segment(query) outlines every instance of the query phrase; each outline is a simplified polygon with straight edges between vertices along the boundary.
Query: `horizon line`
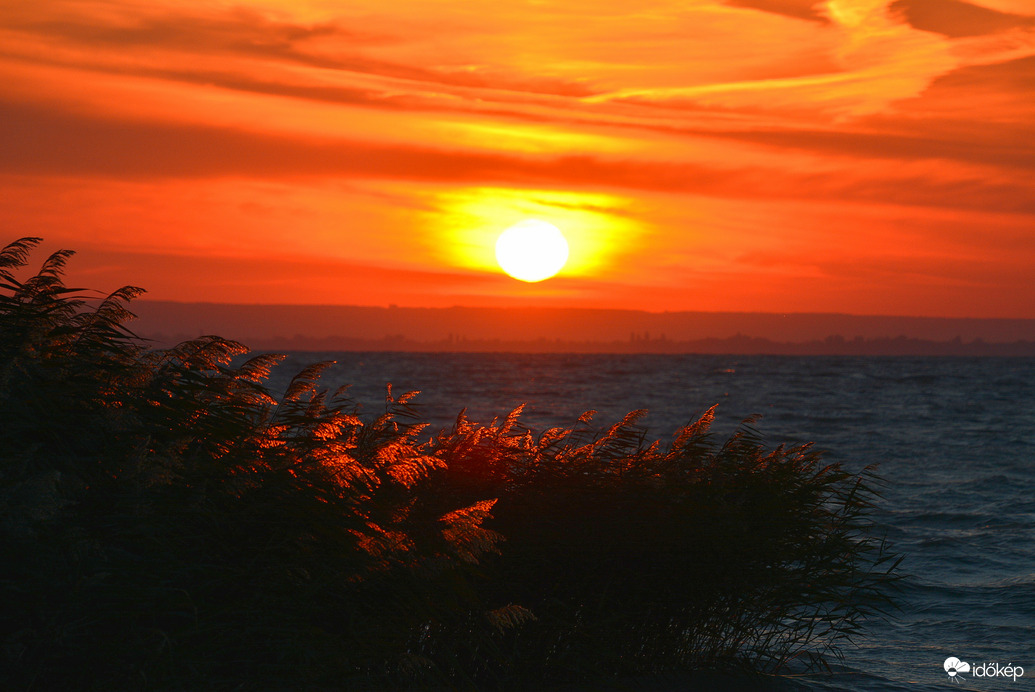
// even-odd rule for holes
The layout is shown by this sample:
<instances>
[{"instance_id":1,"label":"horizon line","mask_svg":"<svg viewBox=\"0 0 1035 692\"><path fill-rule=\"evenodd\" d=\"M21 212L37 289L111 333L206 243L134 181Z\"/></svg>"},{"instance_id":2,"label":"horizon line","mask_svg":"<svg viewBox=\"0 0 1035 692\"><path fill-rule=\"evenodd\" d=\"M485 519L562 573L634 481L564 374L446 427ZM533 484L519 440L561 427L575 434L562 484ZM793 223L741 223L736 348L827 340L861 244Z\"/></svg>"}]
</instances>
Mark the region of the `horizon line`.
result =
<instances>
[{"instance_id":1,"label":"horizon line","mask_svg":"<svg viewBox=\"0 0 1035 692\"><path fill-rule=\"evenodd\" d=\"M657 315L684 315L691 314L714 315L740 315L831 317L884 318L930 320L985 321L1035 321L1035 317L971 316L957 316L881 313L781 311L693 310L665 310L657 311L644 308L617 308L573 306L527 305L480 306L458 304L444 307L389 304L369 305L345 303L301 303L289 302L279 303L208 301L187 301L164 299L152 299L142 296L132 303L159 303L186 306L214 306L260 308L343 308L389 310L425 310L434 311L465 310L495 312L514 310L534 310L555 312L570 311L626 313Z\"/></svg>"}]
</instances>

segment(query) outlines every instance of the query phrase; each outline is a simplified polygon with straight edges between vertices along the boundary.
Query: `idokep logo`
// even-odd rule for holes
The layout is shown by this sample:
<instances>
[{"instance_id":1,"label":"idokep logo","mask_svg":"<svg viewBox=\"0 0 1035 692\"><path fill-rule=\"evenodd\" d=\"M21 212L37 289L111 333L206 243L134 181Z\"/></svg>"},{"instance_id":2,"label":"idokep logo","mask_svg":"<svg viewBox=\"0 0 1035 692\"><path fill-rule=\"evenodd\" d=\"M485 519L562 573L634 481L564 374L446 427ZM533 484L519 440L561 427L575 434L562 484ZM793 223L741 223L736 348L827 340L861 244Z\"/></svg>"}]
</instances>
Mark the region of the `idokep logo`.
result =
<instances>
[{"instance_id":1,"label":"idokep logo","mask_svg":"<svg viewBox=\"0 0 1035 692\"><path fill-rule=\"evenodd\" d=\"M944 670L953 681L958 683L957 674L969 672L971 669L969 663L961 661L959 658L954 657L950 657L945 660L943 666Z\"/></svg>"},{"instance_id":2,"label":"idokep logo","mask_svg":"<svg viewBox=\"0 0 1035 692\"><path fill-rule=\"evenodd\" d=\"M971 665L954 656L945 659L943 666L946 673L952 681L958 683L961 675L969 672L973 678L1005 677L1012 678L1014 682L1025 674L1022 666L1015 666L1011 663L1003 666L996 662Z\"/></svg>"}]
</instances>

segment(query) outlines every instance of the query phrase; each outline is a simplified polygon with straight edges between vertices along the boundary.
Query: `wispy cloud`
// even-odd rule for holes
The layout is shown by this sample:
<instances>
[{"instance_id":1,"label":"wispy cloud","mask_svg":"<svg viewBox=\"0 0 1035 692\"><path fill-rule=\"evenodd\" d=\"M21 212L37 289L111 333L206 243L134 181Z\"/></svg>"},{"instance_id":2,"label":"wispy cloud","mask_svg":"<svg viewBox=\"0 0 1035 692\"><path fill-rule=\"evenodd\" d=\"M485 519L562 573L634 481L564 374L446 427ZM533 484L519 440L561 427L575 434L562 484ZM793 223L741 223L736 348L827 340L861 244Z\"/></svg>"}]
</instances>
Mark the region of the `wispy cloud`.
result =
<instances>
[{"instance_id":1,"label":"wispy cloud","mask_svg":"<svg viewBox=\"0 0 1035 692\"><path fill-rule=\"evenodd\" d=\"M995 10L959 0L895 0L889 8L892 13L899 13L915 28L925 31L935 32L953 38L999 33L1013 29L1028 28L1035 26L1035 18Z\"/></svg>"},{"instance_id":2,"label":"wispy cloud","mask_svg":"<svg viewBox=\"0 0 1035 692\"><path fill-rule=\"evenodd\" d=\"M823 23L829 22L828 18L820 8L821 0L725 0L728 5L739 7L750 8L794 18Z\"/></svg>"}]
</instances>

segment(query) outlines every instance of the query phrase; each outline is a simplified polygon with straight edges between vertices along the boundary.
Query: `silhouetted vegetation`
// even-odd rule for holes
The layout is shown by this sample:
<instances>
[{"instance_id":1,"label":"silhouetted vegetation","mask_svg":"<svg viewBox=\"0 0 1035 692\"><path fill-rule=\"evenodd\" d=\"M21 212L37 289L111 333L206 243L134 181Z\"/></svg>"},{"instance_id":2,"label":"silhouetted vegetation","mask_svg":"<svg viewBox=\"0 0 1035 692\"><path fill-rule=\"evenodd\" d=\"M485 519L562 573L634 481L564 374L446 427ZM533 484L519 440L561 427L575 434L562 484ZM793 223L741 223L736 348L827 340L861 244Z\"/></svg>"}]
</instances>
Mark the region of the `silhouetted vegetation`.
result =
<instances>
[{"instance_id":1,"label":"silhouetted vegetation","mask_svg":"<svg viewBox=\"0 0 1035 692\"><path fill-rule=\"evenodd\" d=\"M710 436L711 411L682 430L670 445L649 441L636 412L604 432L592 428L588 413L572 426L534 434L520 426L520 409L486 426L459 417L451 429L431 432L420 422L410 394L386 397L385 411L365 420L345 389L330 392L319 387L320 363L297 374L284 396L275 397L263 383L280 358L264 354L239 363L244 346L210 335L154 351L128 330L128 304L141 290L127 287L97 301L63 284L62 270L71 252L56 252L33 277L17 278L39 240L28 237L0 251L0 575L3 686L15 689L528 689L685 669L740 668L769 673L824 665L871 615L886 607L896 565L869 520L875 478L827 464L808 446L767 450L749 423L721 444Z\"/></svg>"}]
</instances>

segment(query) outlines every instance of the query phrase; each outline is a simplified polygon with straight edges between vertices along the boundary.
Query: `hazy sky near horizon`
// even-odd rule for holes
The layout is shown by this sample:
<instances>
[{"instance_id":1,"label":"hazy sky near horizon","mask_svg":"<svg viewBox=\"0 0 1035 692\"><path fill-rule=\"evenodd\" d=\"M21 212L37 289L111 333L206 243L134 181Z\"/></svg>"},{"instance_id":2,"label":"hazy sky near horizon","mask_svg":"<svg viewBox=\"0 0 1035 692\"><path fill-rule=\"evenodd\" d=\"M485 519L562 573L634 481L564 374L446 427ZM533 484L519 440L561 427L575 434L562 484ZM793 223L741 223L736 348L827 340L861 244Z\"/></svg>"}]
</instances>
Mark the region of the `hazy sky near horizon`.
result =
<instances>
[{"instance_id":1,"label":"hazy sky near horizon","mask_svg":"<svg viewBox=\"0 0 1035 692\"><path fill-rule=\"evenodd\" d=\"M192 0L37 0L0 5L0 208L8 237L43 236L48 249L74 248L73 281L103 291L134 283L159 300L431 306L543 305L671 310L713 310L1035 318L1035 4L1029 0L562 0L398 0L202 2ZM530 285L501 275L493 256L494 239L505 227L532 216L552 222L566 234L572 251L567 268L556 278Z\"/></svg>"}]
</instances>

